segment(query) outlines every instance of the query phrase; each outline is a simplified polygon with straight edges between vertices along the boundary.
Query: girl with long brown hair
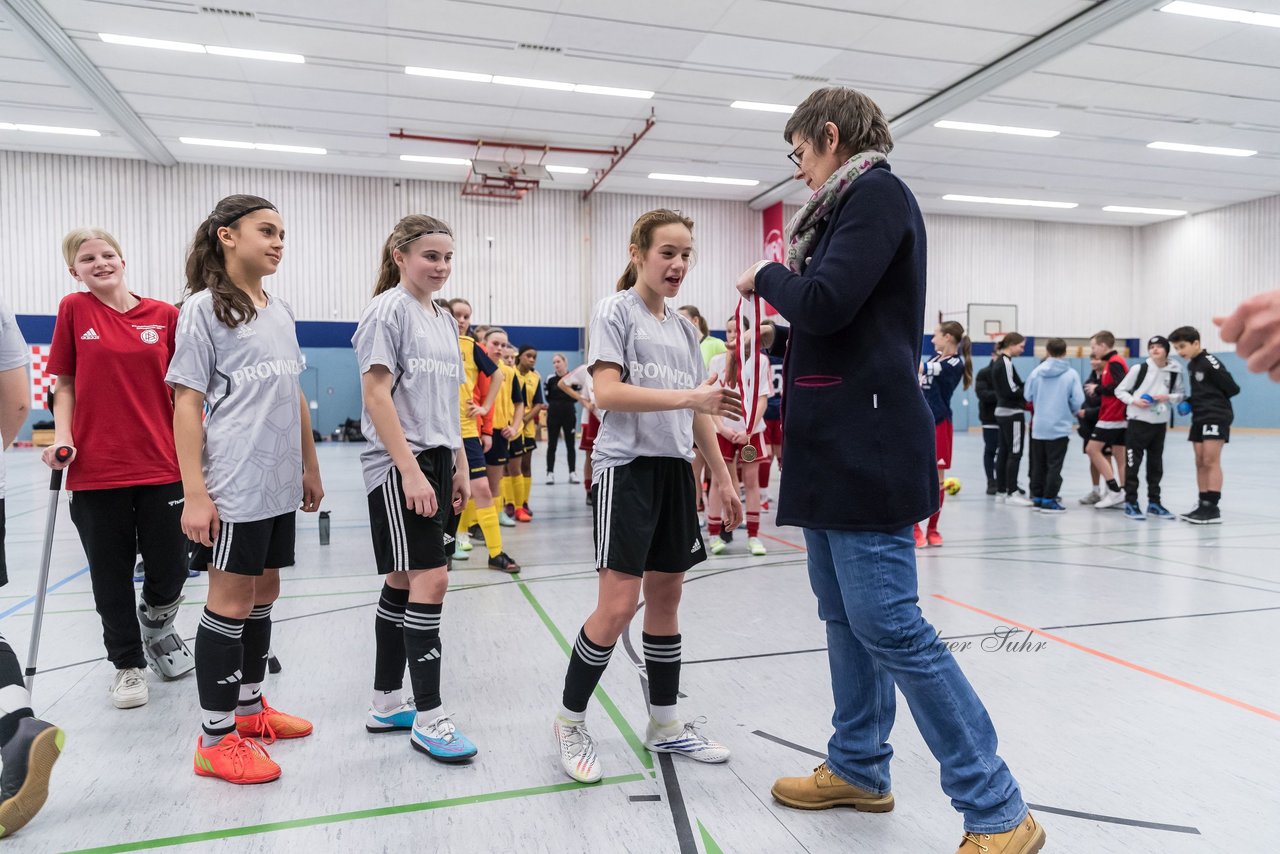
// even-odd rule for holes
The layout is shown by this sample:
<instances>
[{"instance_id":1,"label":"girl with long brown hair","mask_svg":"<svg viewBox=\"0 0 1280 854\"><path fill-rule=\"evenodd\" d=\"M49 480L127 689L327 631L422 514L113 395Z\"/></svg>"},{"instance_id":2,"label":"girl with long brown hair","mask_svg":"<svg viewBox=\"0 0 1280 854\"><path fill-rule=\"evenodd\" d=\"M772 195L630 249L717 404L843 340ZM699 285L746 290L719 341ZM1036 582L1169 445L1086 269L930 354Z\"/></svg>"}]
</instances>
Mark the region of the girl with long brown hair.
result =
<instances>
[{"instance_id":1,"label":"girl with long brown hair","mask_svg":"<svg viewBox=\"0 0 1280 854\"><path fill-rule=\"evenodd\" d=\"M929 519L927 531L922 531L919 524L914 525L915 544L919 548L942 545L943 539L938 529L939 519L946 493L943 484L952 462L954 428L951 401L957 386L962 385L966 391L973 383L973 369L970 340L961 324L954 321L945 321L935 328L932 340L935 355L922 365L919 381L935 420L935 440L939 485L939 508Z\"/></svg>"},{"instance_id":2,"label":"girl with long brown hair","mask_svg":"<svg viewBox=\"0 0 1280 854\"><path fill-rule=\"evenodd\" d=\"M192 566L209 571L208 599L196 636L195 657L203 730L195 751L195 773L239 784L266 782L280 777L280 769L256 740L310 736L312 723L272 708L261 694L271 642L271 611L280 589L280 569L294 564L295 511L316 512L323 495L308 406L297 380L303 369L293 310L283 299L264 290L263 279L276 273L283 256L285 230L281 216L270 202L257 196L235 195L222 199L197 230L188 255L186 297L179 316L175 350L166 379L175 392L174 434L184 493L181 530L195 544Z\"/></svg>"}]
</instances>

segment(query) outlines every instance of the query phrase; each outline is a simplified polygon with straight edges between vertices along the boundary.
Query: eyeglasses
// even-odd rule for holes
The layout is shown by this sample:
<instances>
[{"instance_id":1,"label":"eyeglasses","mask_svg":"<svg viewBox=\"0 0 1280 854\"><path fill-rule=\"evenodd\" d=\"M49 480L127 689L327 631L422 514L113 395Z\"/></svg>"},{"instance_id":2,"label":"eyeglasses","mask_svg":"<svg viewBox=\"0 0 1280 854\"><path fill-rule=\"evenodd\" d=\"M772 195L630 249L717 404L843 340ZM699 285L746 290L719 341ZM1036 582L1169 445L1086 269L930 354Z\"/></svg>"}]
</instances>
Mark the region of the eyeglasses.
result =
<instances>
[{"instance_id":1,"label":"eyeglasses","mask_svg":"<svg viewBox=\"0 0 1280 854\"><path fill-rule=\"evenodd\" d=\"M810 144L806 141L798 146L791 152L787 156L790 161L798 168L801 164L801 150L804 146Z\"/></svg>"}]
</instances>

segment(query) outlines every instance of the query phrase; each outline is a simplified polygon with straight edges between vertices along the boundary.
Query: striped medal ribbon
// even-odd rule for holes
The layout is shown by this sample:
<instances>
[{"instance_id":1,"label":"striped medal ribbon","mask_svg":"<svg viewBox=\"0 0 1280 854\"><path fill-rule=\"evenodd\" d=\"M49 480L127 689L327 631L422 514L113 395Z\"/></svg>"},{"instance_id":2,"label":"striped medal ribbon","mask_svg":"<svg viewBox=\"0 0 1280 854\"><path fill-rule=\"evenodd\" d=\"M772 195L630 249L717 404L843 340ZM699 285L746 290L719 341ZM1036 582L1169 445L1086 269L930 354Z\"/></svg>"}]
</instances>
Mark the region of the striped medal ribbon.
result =
<instances>
[{"instance_id":1,"label":"striped medal ribbon","mask_svg":"<svg viewBox=\"0 0 1280 854\"><path fill-rule=\"evenodd\" d=\"M757 387L761 355L758 337L761 309L760 301L752 296L742 296L735 312L737 327L737 355L739 367L739 386L741 390L748 431L755 425L758 412L760 391ZM754 446L749 443L740 451L741 462L750 463L757 459L758 454Z\"/></svg>"}]
</instances>

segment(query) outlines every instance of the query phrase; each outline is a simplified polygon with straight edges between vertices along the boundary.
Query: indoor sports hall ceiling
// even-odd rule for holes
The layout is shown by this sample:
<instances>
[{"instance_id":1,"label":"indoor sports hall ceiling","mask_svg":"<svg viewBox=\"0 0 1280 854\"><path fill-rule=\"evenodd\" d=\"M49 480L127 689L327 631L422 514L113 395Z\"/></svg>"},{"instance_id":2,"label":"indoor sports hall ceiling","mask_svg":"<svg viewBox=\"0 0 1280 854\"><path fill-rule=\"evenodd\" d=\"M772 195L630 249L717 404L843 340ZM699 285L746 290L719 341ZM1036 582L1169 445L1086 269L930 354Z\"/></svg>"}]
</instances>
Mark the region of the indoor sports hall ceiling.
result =
<instances>
[{"instance_id":1,"label":"indoor sports hall ceiling","mask_svg":"<svg viewBox=\"0 0 1280 854\"><path fill-rule=\"evenodd\" d=\"M463 181L466 165L402 161L401 154L466 159L473 146L390 139L389 132L599 149L626 145L653 111L657 123L601 186L603 191L800 202L808 195L798 183L767 193L791 174L781 133L787 114L730 107L735 100L793 107L813 88L830 83L855 86L875 98L899 129L892 162L931 212L1141 225L1169 216L1103 211L1105 205L1197 212L1280 192L1280 0L1214 0L1215 7L1175 4L1191 15L1159 10L1169 2L1053 0L696 0L467 0L211 0L215 5L163 0L0 0L0 149ZM543 164L585 168L586 174L556 173L551 187L583 190L608 163L607 156L551 152ZM1060 132L1055 136L1024 136L935 127L942 120ZM1250 157L1149 148L1152 141L1255 151ZM950 195L1066 203L1076 207L1009 206L943 199ZM740 180L757 184L671 182L649 177L652 173ZM119 43L119 37L180 42L178 50ZM101 136L55 134L22 129L30 126L97 130ZM89 97L76 80L94 80L120 98ZM407 75L408 67L432 69L474 78ZM260 146L229 148L183 143L184 138ZM324 154L262 149L261 145L324 149ZM293 57L244 57L241 51L268 51Z\"/></svg>"}]
</instances>

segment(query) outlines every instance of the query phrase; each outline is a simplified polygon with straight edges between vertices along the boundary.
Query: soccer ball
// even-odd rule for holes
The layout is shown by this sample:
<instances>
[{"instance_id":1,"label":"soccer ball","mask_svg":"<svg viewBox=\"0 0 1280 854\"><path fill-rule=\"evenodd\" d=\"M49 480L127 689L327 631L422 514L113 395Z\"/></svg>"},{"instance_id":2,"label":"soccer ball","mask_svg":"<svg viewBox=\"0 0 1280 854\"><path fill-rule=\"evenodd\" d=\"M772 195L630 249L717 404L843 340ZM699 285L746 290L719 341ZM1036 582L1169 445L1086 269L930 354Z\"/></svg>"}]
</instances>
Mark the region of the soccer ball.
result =
<instances>
[{"instance_id":1,"label":"soccer ball","mask_svg":"<svg viewBox=\"0 0 1280 854\"><path fill-rule=\"evenodd\" d=\"M947 494L953 496L957 494L961 491L961 483L959 479L954 477L948 477L943 481L942 488Z\"/></svg>"}]
</instances>

